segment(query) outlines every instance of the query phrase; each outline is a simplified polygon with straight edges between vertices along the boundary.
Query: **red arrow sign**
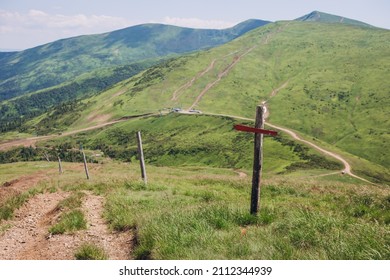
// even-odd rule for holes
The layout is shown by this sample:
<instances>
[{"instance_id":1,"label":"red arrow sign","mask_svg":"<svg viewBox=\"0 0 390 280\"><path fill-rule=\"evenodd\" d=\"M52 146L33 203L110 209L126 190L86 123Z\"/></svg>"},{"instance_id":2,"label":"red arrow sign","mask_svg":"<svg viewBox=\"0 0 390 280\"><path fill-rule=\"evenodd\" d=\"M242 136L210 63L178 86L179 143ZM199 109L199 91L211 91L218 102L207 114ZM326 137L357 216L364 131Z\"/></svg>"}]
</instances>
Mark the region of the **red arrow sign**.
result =
<instances>
[{"instance_id":1,"label":"red arrow sign","mask_svg":"<svg viewBox=\"0 0 390 280\"><path fill-rule=\"evenodd\" d=\"M277 131L268 130L256 128L246 126L242 125L234 125L234 128L237 130L242 131L255 133L259 133L269 135L275 136L277 135Z\"/></svg>"}]
</instances>

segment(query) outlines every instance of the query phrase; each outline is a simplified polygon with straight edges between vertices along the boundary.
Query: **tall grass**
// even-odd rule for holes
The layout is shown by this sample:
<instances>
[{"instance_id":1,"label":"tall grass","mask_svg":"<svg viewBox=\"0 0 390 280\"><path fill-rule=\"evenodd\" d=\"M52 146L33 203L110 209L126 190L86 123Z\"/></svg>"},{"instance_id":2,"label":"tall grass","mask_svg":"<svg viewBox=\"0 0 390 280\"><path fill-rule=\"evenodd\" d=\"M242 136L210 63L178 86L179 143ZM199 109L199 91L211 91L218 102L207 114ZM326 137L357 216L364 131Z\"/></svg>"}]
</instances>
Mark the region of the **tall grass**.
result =
<instances>
[{"instance_id":1,"label":"tall grass","mask_svg":"<svg viewBox=\"0 0 390 280\"><path fill-rule=\"evenodd\" d=\"M145 185L139 180L139 165L112 163L107 163L100 166L92 180L80 183L80 177L68 172L61 175L61 180L58 184L58 189L70 190L74 193L58 204L57 209L61 211L59 223L52 228L52 232L70 232L84 227L82 212L78 212L83 199L82 190L89 190L105 197L104 216L112 231L131 231L134 236L134 258L139 259L385 259L390 259L390 190L386 187L338 182L335 175L334 180L326 182L314 179L302 179L279 175L274 178L265 178L262 183L259 215L255 217L249 214L250 188L250 178L241 178L231 170L199 167L169 168L161 168L149 166L149 184ZM111 174L108 178L100 174ZM132 174L125 177L126 171Z\"/></svg>"},{"instance_id":2,"label":"tall grass","mask_svg":"<svg viewBox=\"0 0 390 280\"><path fill-rule=\"evenodd\" d=\"M171 182L173 186L167 185L159 191L133 188L126 188L125 184L107 197L105 215L111 226L117 230L133 230L136 235L137 245L134 251L134 257L138 259L386 259L390 258L390 230L388 219L390 208L387 191L371 189L361 190L357 187L339 184L300 182L269 183L262 187L261 210L257 218L249 214L249 187L243 187L243 181L219 178L210 185L201 180L190 179L185 182L179 181Z\"/></svg>"},{"instance_id":3,"label":"tall grass","mask_svg":"<svg viewBox=\"0 0 390 280\"><path fill-rule=\"evenodd\" d=\"M89 243L85 243L80 246L77 250L75 254L76 261L77 260L104 260L108 259L108 256L106 252L101 248L94 244Z\"/></svg>"},{"instance_id":4,"label":"tall grass","mask_svg":"<svg viewBox=\"0 0 390 280\"><path fill-rule=\"evenodd\" d=\"M58 221L54 225L49 228L49 232L52 234L57 234L70 233L87 228L87 222L83 212L80 208L82 205L82 200L85 195L85 193L78 191L63 200L59 202L55 209L57 211L61 211Z\"/></svg>"},{"instance_id":5,"label":"tall grass","mask_svg":"<svg viewBox=\"0 0 390 280\"><path fill-rule=\"evenodd\" d=\"M44 191L44 188L34 188L25 192L16 194L12 196L2 203L1 202L0 209L0 221L4 220L8 220L12 218L13 218L14 212L22 206L29 199L35 195Z\"/></svg>"},{"instance_id":6,"label":"tall grass","mask_svg":"<svg viewBox=\"0 0 390 280\"><path fill-rule=\"evenodd\" d=\"M62 214L58 222L49 229L50 234L62 234L66 232L72 233L73 232L79 230L86 229L87 227L87 222L82 211L78 209L77 209Z\"/></svg>"}]
</instances>

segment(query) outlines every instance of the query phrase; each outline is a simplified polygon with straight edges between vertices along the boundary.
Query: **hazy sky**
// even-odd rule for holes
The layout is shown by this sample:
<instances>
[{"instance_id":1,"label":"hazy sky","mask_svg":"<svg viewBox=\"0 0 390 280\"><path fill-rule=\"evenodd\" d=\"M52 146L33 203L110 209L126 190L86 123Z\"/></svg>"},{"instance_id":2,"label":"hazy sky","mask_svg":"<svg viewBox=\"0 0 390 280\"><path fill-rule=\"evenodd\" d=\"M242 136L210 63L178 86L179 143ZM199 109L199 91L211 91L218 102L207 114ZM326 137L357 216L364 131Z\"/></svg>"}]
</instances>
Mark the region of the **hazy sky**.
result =
<instances>
[{"instance_id":1,"label":"hazy sky","mask_svg":"<svg viewBox=\"0 0 390 280\"><path fill-rule=\"evenodd\" d=\"M390 0L233 0L108 0L104 1L82 0L0 0L0 50L11 49L24 49L29 48L63 38L86 34L102 33L142 23L152 22L199 28L223 28L230 27L242 21L252 18L274 21L279 20L291 20L315 10L342 16L362 21L378 27L390 29Z\"/></svg>"}]
</instances>

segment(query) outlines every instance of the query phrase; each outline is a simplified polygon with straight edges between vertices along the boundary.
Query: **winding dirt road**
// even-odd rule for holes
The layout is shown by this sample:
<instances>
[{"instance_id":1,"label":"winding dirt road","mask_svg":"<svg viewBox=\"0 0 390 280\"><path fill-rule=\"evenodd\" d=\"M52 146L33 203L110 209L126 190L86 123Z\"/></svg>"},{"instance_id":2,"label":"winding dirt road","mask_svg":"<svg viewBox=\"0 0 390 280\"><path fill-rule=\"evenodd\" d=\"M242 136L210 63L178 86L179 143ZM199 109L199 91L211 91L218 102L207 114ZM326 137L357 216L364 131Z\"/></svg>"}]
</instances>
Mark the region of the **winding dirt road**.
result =
<instances>
[{"instance_id":1,"label":"winding dirt road","mask_svg":"<svg viewBox=\"0 0 390 280\"><path fill-rule=\"evenodd\" d=\"M363 178L356 175L351 172L351 165L341 156L333 152L331 152L320 147L312 142L305 140L297 135L296 133L288 129L278 126L272 124L268 122L265 122L266 125L273 128L284 132L288 134L294 139L312 147L317 150L324 154L332 157L338 160L343 163L344 167L344 169L342 172L351 176L358 179L368 183L373 184L373 183Z\"/></svg>"}]
</instances>

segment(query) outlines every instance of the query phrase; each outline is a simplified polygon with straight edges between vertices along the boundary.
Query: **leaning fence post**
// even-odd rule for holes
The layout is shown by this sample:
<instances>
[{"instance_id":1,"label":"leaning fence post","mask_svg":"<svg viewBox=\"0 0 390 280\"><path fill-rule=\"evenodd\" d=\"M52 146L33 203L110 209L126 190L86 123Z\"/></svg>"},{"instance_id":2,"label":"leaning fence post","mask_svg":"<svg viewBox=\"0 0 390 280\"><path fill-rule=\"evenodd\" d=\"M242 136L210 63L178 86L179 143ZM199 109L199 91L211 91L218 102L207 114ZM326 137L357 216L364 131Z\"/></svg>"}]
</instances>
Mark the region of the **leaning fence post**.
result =
<instances>
[{"instance_id":1,"label":"leaning fence post","mask_svg":"<svg viewBox=\"0 0 390 280\"><path fill-rule=\"evenodd\" d=\"M87 163L86 158L82 145L80 143L80 151L82 152L84 164L84 167L87 179L90 179L89 174Z\"/></svg>"},{"instance_id":2,"label":"leaning fence post","mask_svg":"<svg viewBox=\"0 0 390 280\"><path fill-rule=\"evenodd\" d=\"M143 179L145 184L147 184L147 177L146 173L144 157L142 144L141 133L142 132L138 131L137 134L138 152L140 163L142 179Z\"/></svg>"},{"instance_id":3,"label":"leaning fence post","mask_svg":"<svg viewBox=\"0 0 390 280\"><path fill-rule=\"evenodd\" d=\"M59 174L62 174L63 172L61 161L60 157L58 156L59 170Z\"/></svg>"}]
</instances>

